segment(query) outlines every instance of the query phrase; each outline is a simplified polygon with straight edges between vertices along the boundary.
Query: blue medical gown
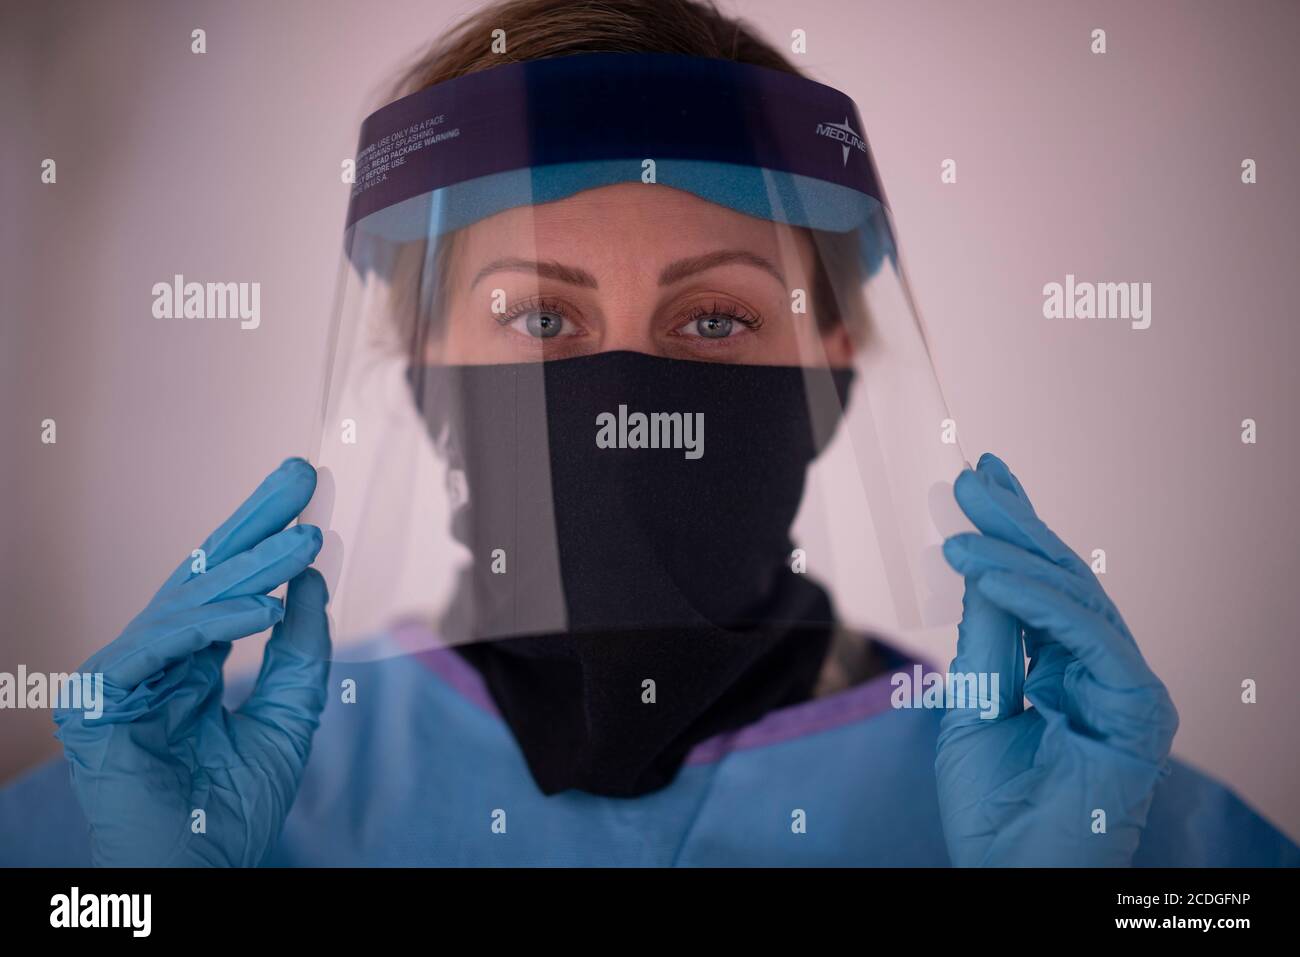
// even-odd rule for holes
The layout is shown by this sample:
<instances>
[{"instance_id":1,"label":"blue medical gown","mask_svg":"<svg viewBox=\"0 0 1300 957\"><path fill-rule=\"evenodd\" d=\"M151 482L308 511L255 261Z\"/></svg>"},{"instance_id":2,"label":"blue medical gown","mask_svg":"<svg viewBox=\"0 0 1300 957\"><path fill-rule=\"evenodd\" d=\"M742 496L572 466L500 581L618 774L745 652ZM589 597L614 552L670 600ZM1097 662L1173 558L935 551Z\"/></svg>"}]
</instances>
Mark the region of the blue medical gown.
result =
<instances>
[{"instance_id":1,"label":"blue medical gown","mask_svg":"<svg viewBox=\"0 0 1300 957\"><path fill-rule=\"evenodd\" d=\"M889 674L912 663L895 654L885 674L848 690L771 713L755 724L697 745L672 785L636 799L598 797L574 791L546 797L534 786L520 751L473 669L448 649L409 654L387 637L373 653L395 655L362 663L336 661L330 676L331 692L297 798L270 864L287 866L410 865L947 866L933 772L940 711L891 707ZM1297 866L1300 849L1222 785L1177 760L1157 791L1135 864L1150 866ZM71 789L66 763L60 758L39 767L0 792L0 866L87 865L90 857L85 821ZM227 704L242 702L250 683L231 682ZM355 703L342 703L345 680L355 680Z\"/></svg>"}]
</instances>

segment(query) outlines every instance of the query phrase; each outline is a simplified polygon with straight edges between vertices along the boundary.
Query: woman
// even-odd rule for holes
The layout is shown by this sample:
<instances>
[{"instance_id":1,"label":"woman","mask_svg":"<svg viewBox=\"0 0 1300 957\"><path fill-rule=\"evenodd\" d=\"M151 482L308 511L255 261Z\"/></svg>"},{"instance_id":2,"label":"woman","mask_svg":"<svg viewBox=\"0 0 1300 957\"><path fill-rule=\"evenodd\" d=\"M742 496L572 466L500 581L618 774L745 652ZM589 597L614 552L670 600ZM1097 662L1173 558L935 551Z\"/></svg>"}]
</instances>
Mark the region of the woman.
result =
<instances>
[{"instance_id":1,"label":"woman","mask_svg":"<svg viewBox=\"0 0 1300 957\"><path fill-rule=\"evenodd\" d=\"M818 479L847 448L895 605L931 621L907 514L926 489L902 478L953 453L921 435L942 417L856 111L840 93L810 82L743 26L693 2L530 3L498 3L467 20L403 77L400 98L363 127L347 242L349 261L320 454L330 486L292 528L318 489L318 471L301 458L285 462L165 585L128 629L80 670L105 675L105 716L56 712L69 768L46 768L7 791L0 848L8 862L127 864L1296 864L1300 852L1219 785L1168 758L1178 716L1090 569L1040 522L1015 476L992 455L957 477L955 499L978 531L949 537L943 553L966 587L953 680L900 691L925 666L844 625L845 589L832 595L805 571L790 534L814 494L844 501L843 482ZM326 579L333 576L335 639L368 632L411 608L398 579L419 599L453 582L439 615L409 617L345 658L332 651ZM225 688L221 672L231 641L274 628L255 684ZM421 470L435 462L447 490L437 499ZM838 508L825 525L851 527L859 516ZM405 524L415 528L422 565L410 560ZM444 521L416 520L428 502ZM452 579L447 553L467 559ZM288 581L284 604L267 594Z\"/></svg>"}]
</instances>

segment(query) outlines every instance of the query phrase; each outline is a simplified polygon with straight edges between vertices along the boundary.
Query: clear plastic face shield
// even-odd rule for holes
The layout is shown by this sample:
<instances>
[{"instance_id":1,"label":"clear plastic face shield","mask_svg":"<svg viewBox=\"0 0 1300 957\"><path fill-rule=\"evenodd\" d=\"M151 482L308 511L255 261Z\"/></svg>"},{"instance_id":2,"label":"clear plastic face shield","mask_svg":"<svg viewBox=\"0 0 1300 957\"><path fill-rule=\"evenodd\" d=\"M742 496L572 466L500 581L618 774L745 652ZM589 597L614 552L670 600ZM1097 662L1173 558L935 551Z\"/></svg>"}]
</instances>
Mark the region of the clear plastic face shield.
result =
<instances>
[{"instance_id":1,"label":"clear plastic face shield","mask_svg":"<svg viewBox=\"0 0 1300 957\"><path fill-rule=\"evenodd\" d=\"M728 62L659 55L598 54L505 66L429 88L378 111L362 130L316 455L321 484L303 520L321 525L327 540L317 564L330 586L335 655L363 657L532 636L682 635L844 627L887 634L957 621L962 584L939 554L952 481L964 464L899 263L896 242L854 105L834 89L791 75Z\"/></svg>"}]
</instances>

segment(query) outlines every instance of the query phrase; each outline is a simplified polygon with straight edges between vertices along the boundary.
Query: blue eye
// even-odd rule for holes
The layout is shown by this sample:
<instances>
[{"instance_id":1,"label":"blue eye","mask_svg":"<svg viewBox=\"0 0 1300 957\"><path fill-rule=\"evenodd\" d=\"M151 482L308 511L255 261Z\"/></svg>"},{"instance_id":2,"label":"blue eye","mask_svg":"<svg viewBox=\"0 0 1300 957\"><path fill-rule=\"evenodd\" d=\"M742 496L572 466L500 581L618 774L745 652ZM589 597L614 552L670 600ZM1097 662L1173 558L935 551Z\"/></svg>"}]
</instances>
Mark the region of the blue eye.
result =
<instances>
[{"instance_id":1,"label":"blue eye","mask_svg":"<svg viewBox=\"0 0 1300 957\"><path fill-rule=\"evenodd\" d=\"M762 318L739 305L728 301L718 300L692 308L677 328L676 334L693 339L729 340L734 339L757 330L762 325Z\"/></svg>"},{"instance_id":2,"label":"blue eye","mask_svg":"<svg viewBox=\"0 0 1300 957\"><path fill-rule=\"evenodd\" d=\"M498 320L501 324L510 328L515 332L533 339L542 340L560 337L569 337L582 334L581 327L566 317L565 308L551 300L535 300L519 304L508 314Z\"/></svg>"},{"instance_id":3,"label":"blue eye","mask_svg":"<svg viewBox=\"0 0 1300 957\"><path fill-rule=\"evenodd\" d=\"M563 318L557 314L537 311L533 311L526 314L525 325L529 334L537 338L550 338L558 335L563 327L564 322Z\"/></svg>"},{"instance_id":4,"label":"blue eye","mask_svg":"<svg viewBox=\"0 0 1300 957\"><path fill-rule=\"evenodd\" d=\"M696 329L701 337L710 338L725 338L730 335L733 327L733 320L729 317L718 315L710 315L695 320Z\"/></svg>"}]
</instances>

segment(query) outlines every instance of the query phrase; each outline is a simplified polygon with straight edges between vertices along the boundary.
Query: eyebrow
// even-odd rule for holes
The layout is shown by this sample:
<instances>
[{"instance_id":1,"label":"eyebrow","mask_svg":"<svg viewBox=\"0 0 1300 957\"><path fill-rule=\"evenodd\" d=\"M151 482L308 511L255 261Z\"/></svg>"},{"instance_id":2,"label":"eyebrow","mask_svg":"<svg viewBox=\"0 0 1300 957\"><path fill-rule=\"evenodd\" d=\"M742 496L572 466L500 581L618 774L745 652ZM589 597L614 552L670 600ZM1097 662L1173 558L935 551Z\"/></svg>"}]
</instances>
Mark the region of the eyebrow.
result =
<instances>
[{"instance_id":1,"label":"eyebrow","mask_svg":"<svg viewBox=\"0 0 1300 957\"><path fill-rule=\"evenodd\" d=\"M658 281L659 286L668 286L702 272L725 265L736 264L748 265L768 273L785 287L785 280L780 271L766 258L745 250L733 249L717 251L672 262L661 271ZM479 270L471 284L471 289L487 275L496 272L523 272L534 273L540 277L592 289L598 288L597 280L591 273L578 267L564 265L554 261L538 261L509 257L492 261Z\"/></svg>"},{"instance_id":2,"label":"eyebrow","mask_svg":"<svg viewBox=\"0 0 1300 957\"><path fill-rule=\"evenodd\" d=\"M771 275L784 287L786 283L780 271L766 258L745 250L731 249L717 251L694 257L678 260L666 266L659 276L659 286L666 286L678 282L695 274L724 265L735 264L747 265L763 270Z\"/></svg>"},{"instance_id":3,"label":"eyebrow","mask_svg":"<svg viewBox=\"0 0 1300 957\"><path fill-rule=\"evenodd\" d=\"M534 273L540 277L593 289L598 288L597 280L592 274L580 268L563 265L553 261L535 261L516 258L502 258L490 262L479 271L471 284L471 289L488 274L505 271Z\"/></svg>"}]
</instances>

